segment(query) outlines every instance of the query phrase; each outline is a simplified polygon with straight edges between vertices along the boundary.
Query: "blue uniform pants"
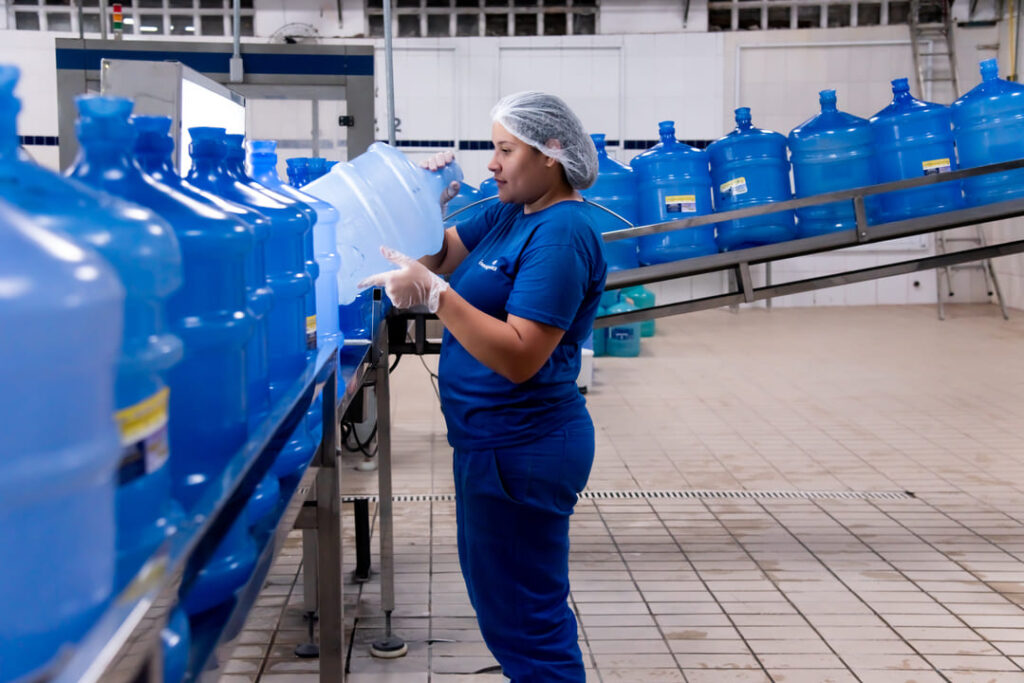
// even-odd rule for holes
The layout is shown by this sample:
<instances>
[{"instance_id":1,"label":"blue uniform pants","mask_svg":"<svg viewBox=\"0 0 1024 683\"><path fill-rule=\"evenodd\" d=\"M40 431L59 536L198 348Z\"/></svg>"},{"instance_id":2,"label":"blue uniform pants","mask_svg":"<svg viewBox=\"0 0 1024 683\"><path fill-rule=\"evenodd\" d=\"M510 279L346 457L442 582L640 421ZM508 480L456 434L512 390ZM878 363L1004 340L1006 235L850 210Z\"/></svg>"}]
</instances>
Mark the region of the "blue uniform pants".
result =
<instances>
[{"instance_id":1,"label":"blue uniform pants","mask_svg":"<svg viewBox=\"0 0 1024 683\"><path fill-rule=\"evenodd\" d=\"M528 444L506 448L454 451L458 553L463 576L486 644L513 683L584 683L585 675L574 616L568 604L569 517L589 475L594 455L594 429L589 417L585 415L553 433Z\"/></svg>"}]
</instances>

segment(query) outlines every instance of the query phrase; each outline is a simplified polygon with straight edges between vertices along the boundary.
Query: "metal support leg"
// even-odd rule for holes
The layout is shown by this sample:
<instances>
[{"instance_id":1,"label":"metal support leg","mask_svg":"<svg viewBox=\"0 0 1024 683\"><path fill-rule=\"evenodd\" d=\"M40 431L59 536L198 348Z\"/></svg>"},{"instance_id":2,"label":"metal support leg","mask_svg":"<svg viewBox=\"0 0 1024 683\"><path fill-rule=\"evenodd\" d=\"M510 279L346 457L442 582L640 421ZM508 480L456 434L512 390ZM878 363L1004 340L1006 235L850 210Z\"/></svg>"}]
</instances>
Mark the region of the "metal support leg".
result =
<instances>
[{"instance_id":1,"label":"metal support leg","mask_svg":"<svg viewBox=\"0 0 1024 683\"><path fill-rule=\"evenodd\" d=\"M353 501L356 553L356 567L351 578L354 583L363 583L369 580L371 575L371 555L369 521L369 505L367 499L363 498Z\"/></svg>"},{"instance_id":2,"label":"metal support leg","mask_svg":"<svg viewBox=\"0 0 1024 683\"><path fill-rule=\"evenodd\" d=\"M319 467L316 478L317 564L320 624L320 683L336 683L344 681L344 637L342 567L341 468L333 426L336 421L337 372L331 374L323 389L323 439Z\"/></svg>"},{"instance_id":3,"label":"metal support leg","mask_svg":"<svg viewBox=\"0 0 1024 683\"><path fill-rule=\"evenodd\" d=\"M385 617L385 634L383 639L373 642L370 650L372 655L377 657L392 658L404 656L408 650L405 642L391 632L391 615L395 607L394 582L393 514L392 506L390 430L388 343L387 333L379 334L379 344L375 361L375 385L377 404L377 433L379 506L378 511L379 525L381 588L381 602ZM378 289L375 296L380 294Z\"/></svg>"},{"instance_id":4,"label":"metal support leg","mask_svg":"<svg viewBox=\"0 0 1024 683\"><path fill-rule=\"evenodd\" d=\"M294 651L299 658L314 658L319 656L319 647L316 643L314 635L314 628L317 620L318 596L317 585L318 581L317 562L317 531L312 529L303 529L302 533L303 603L303 615L307 622L308 628L308 640L297 645ZM307 500L311 500L315 503L313 497L314 491L311 487Z\"/></svg>"}]
</instances>

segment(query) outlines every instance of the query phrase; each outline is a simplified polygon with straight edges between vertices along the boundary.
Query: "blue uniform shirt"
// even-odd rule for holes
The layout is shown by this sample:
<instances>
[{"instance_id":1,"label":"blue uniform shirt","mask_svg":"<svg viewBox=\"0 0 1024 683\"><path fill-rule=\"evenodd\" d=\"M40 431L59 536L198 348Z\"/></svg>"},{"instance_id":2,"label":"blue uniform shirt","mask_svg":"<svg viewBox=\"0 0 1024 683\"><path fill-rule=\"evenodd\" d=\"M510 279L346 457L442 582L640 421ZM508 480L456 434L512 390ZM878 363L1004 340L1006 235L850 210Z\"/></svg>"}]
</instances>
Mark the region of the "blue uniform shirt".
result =
<instances>
[{"instance_id":1,"label":"blue uniform shirt","mask_svg":"<svg viewBox=\"0 0 1024 683\"><path fill-rule=\"evenodd\" d=\"M582 202L564 201L535 213L525 214L522 205L496 203L457 227L458 235L470 253L450 277L450 285L473 306L503 321L510 314L562 329L566 332L551 356L531 379L517 385L478 362L447 330L444 334L439 367L441 406L447 422L449 444L458 449L476 449L518 445L545 435L585 412L585 402L575 385L580 368L581 346L592 328L607 271L599 235L594 225L594 208Z\"/></svg>"}]
</instances>

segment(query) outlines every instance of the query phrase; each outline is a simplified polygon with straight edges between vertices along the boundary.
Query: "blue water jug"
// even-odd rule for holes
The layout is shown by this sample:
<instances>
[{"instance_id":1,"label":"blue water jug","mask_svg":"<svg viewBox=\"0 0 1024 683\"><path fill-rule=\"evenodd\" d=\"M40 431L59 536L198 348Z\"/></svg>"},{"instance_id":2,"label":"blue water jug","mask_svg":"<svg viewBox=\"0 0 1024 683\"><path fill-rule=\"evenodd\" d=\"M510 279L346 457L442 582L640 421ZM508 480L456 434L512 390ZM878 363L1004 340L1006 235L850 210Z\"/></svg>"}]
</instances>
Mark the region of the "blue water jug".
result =
<instances>
[{"instance_id":1,"label":"blue water jug","mask_svg":"<svg viewBox=\"0 0 1024 683\"><path fill-rule=\"evenodd\" d=\"M173 444L168 445L169 396L167 374L183 355L182 343L169 319L168 301L183 280L180 245L170 226L153 212L138 205L105 198L99 201L113 216L100 216L99 223L80 220L67 191L52 194L52 202L64 202L63 206L53 206L51 212L72 210L63 229L76 238L92 245L116 268L127 291L122 359L117 380L118 421L122 430L123 460L118 479L118 587L128 580L166 537L176 512L171 500L174 459L169 456ZM93 188L105 189L107 171L123 153L122 139L131 133L126 120L132 102L117 98L82 97L76 100L80 115L76 127L81 150L68 175Z\"/></svg>"},{"instance_id":2,"label":"blue water jug","mask_svg":"<svg viewBox=\"0 0 1024 683\"><path fill-rule=\"evenodd\" d=\"M785 135L752 127L750 108L740 107L735 110L736 129L708 146L713 187L714 205L717 213L792 199L790 173ZM722 252L791 240L796 236L795 216L792 210L752 217L718 222L716 242Z\"/></svg>"},{"instance_id":3,"label":"blue water jug","mask_svg":"<svg viewBox=\"0 0 1024 683\"><path fill-rule=\"evenodd\" d=\"M829 192L866 186L876 183L875 177L870 124L867 120L837 110L835 90L824 90L819 93L821 112L790 131L788 140L791 156L796 197L801 198ZM807 237L856 228L856 223L852 199L796 209L799 237ZM869 201L867 207L870 213L873 202Z\"/></svg>"},{"instance_id":4,"label":"blue water jug","mask_svg":"<svg viewBox=\"0 0 1024 683\"><path fill-rule=\"evenodd\" d=\"M339 305L339 322L342 332L347 339L371 339L372 309L372 289L368 289L359 293L351 303Z\"/></svg>"},{"instance_id":5,"label":"blue water jug","mask_svg":"<svg viewBox=\"0 0 1024 683\"><path fill-rule=\"evenodd\" d=\"M916 99L910 94L907 78L892 79L893 101L870 119L872 137L875 148L875 170L877 182L889 182L948 172L958 169L951 124L951 113L949 107ZM925 187L886 193L877 196L874 219L880 222L902 220L963 207L964 203L960 183L955 181Z\"/></svg>"},{"instance_id":6,"label":"blue water jug","mask_svg":"<svg viewBox=\"0 0 1024 683\"><path fill-rule=\"evenodd\" d=\"M635 174L632 168L608 156L605 145L605 134L591 134L598 156L598 176L591 187L581 192L583 197L617 214L621 219L601 209L591 212L594 224L601 233L625 229L637 224L637 212ZM637 238L603 242L604 255L610 272L639 267Z\"/></svg>"},{"instance_id":7,"label":"blue water jug","mask_svg":"<svg viewBox=\"0 0 1024 683\"><path fill-rule=\"evenodd\" d=\"M636 180L639 223L646 225L689 218L712 213L711 184L707 153L676 141L674 121L661 121L659 125L660 142L631 160L630 165L636 172ZM667 262L718 252L714 239L714 224L639 237L639 262L646 265Z\"/></svg>"},{"instance_id":8,"label":"blue water jug","mask_svg":"<svg viewBox=\"0 0 1024 683\"><path fill-rule=\"evenodd\" d=\"M289 388L304 370L306 365L306 340L305 297L312 284L304 263L304 236L310 227L307 217L298 209L272 197L269 190L262 191L253 186L253 181L223 157L212 173L215 183L208 183L209 165L204 165L205 174L196 168L197 158L226 155L224 128L197 127L191 130L193 167L188 176L189 181L230 201L241 204L266 216L272 223L271 233L265 245L266 280L273 294L273 302L268 314L268 336L267 343L270 385L273 398Z\"/></svg>"},{"instance_id":9,"label":"blue water jug","mask_svg":"<svg viewBox=\"0 0 1024 683\"><path fill-rule=\"evenodd\" d=\"M994 58L980 62L982 82L951 105L953 132L961 168L968 168L1024 158L1024 85L998 78L998 63ZM967 205L978 205L1024 197L1024 168L963 179L963 188Z\"/></svg>"},{"instance_id":10,"label":"blue water jug","mask_svg":"<svg viewBox=\"0 0 1024 683\"><path fill-rule=\"evenodd\" d=\"M621 323L607 328L606 352L608 356L621 357L634 357L639 356L641 343L641 323ZM623 297L618 302L607 309L607 314L613 314L629 312L637 310L635 306Z\"/></svg>"},{"instance_id":11,"label":"blue water jug","mask_svg":"<svg viewBox=\"0 0 1024 683\"><path fill-rule=\"evenodd\" d=\"M314 281L305 298L305 326L307 351L317 349L317 341L320 336L317 312L316 288L320 281L319 265L314 254L314 232L321 212L304 200L312 198L281 182L276 170L276 153L263 164L251 165L247 170L243 135L227 134L225 138L226 144L226 163L241 178L247 179L250 186L282 204L296 208L306 217L310 227L303 236L303 255L306 271ZM316 422L322 413L311 407L305 422L294 429L289 439L276 460L272 471L278 477L288 477L298 473L309 462L316 447L309 430L309 425ZM262 172L269 185L253 177L249 171L257 169ZM334 317L338 308L336 302L333 307ZM337 211L333 209L331 217L337 216ZM337 340L337 333L332 331L332 336ZM313 168L312 158L308 167ZM276 151L276 142L270 141L273 145ZM330 303L326 309L330 312ZM325 202L316 201L327 206Z\"/></svg>"},{"instance_id":12,"label":"blue water jug","mask_svg":"<svg viewBox=\"0 0 1024 683\"><path fill-rule=\"evenodd\" d=\"M259 529L271 518L271 514L275 511L280 501L280 486L279 479L272 473L267 473L256 487L245 508L245 522L252 531L258 536L263 529Z\"/></svg>"},{"instance_id":13,"label":"blue water jug","mask_svg":"<svg viewBox=\"0 0 1024 683\"><path fill-rule=\"evenodd\" d=\"M315 223L312 231L315 260L319 270L319 276L315 281L316 319L317 340L319 344L335 344L340 347L343 341L338 325L338 275L340 258L336 249L336 228L339 218L337 210L331 205L302 192L282 182L277 171L276 141L266 140L255 140L250 142L249 163L252 177L262 185L296 200L311 208L315 213Z\"/></svg>"},{"instance_id":14,"label":"blue water jug","mask_svg":"<svg viewBox=\"0 0 1024 683\"><path fill-rule=\"evenodd\" d=\"M306 184L312 179L309 176L309 163L310 159L305 157L294 157L286 160L286 172L289 184L295 188L300 188Z\"/></svg>"},{"instance_id":15,"label":"blue water jug","mask_svg":"<svg viewBox=\"0 0 1024 683\"><path fill-rule=\"evenodd\" d=\"M141 157L160 156L170 166L173 142L168 135L169 117L137 117L131 128L125 112L131 107L130 101L117 98L123 109L105 124L117 141L104 144L107 151L102 157L86 151L69 173L148 208L165 219L178 235L183 265L183 286L167 301L168 323L185 344L183 360L168 372L171 401L170 446L175 455L170 464L175 497L190 509L211 479L221 472L225 463L244 444L247 436L247 417L244 348L252 332L252 320L247 311L243 265L253 244L250 227L210 205L183 186L174 172L162 174L163 182L144 174L132 158L133 153ZM115 102L114 97L90 100L96 106ZM90 99L81 104L88 108Z\"/></svg>"},{"instance_id":16,"label":"blue water jug","mask_svg":"<svg viewBox=\"0 0 1024 683\"><path fill-rule=\"evenodd\" d=\"M309 180L310 182L324 175L328 169L326 160L320 157L312 157L309 162Z\"/></svg>"},{"instance_id":17,"label":"blue water jug","mask_svg":"<svg viewBox=\"0 0 1024 683\"><path fill-rule=\"evenodd\" d=\"M223 166L226 150L223 141L224 129L200 129L198 139L193 136L190 148L192 163L186 183L210 196L215 206L238 217L253 228L253 246L245 265L246 288L249 312L252 317L254 329L245 349L249 424L258 422L270 409L268 348L268 314L274 304L275 296L266 279L266 252L272 224L270 218L250 207L236 202L230 202L220 195L222 183L230 183Z\"/></svg>"},{"instance_id":18,"label":"blue water jug","mask_svg":"<svg viewBox=\"0 0 1024 683\"><path fill-rule=\"evenodd\" d=\"M114 383L122 336L124 291L113 269L93 251L86 250L59 233L47 231L5 201L0 201L0 280L6 284L0 299L0 472L0 660L0 680L8 681L28 675L46 665L64 645L80 639L110 599L115 579L115 477L122 449L114 418ZM12 135L17 107L11 107L16 69L0 66L0 126L3 132L0 148L4 157L17 154L17 138Z\"/></svg>"},{"instance_id":19,"label":"blue water jug","mask_svg":"<svg viewBox=\"0 0 1024 683\"><path fill-rule=\"evenodd\" d=\"M496 180L492 177L488 177L479 183L478 190L481 199L498 195L498 188Z\"/></svg>"},{"instance_id":20,"label":"blue water jug","mask_svg":"<svg viewBox=\"0 0 1024 683\"><path fill-rule=\"evenodd\" d=\"M640 310L654 307L656 300L655 294L641 285L622 289L620 297L626 300ZM646 320L641 322L641 337L652 337L655 333L655 320Z\"/></svg>"},{"instance_id":21,"label":"blue water jug","mask_svg":"<svg viewBox=\"0 0 1024 683\"><path fill-rule=\"evenodd\" d=\"M188 617L184 610L179 607L172 611L167 624L161 632L161 637L163 653L163 683L178 683L184 678L188 666L191 642L191 635Z\"/></svg>"},{"instance_id":22,"label":"blue water jug","mask_svg":"<svg viewBox=\"0 0 1024 683\"><path fill-rule=\"evenodd\" d=\"M313 284L307 291L304 298L304 311L306 351L316 349L317 333L316 300L315 295L315 283L319 276L319 267L314 257L313 236L313 228L317 219L317 213L312 207L290 195L264 185L251 176L246 166L246 158L244 146L244 136L240 134L225 134L226 153L225 166L256 190L268 195L272 199L301 212L307 221L307 228L302 235L302 250L304 267Z\"/></svg>"}]
</instances>

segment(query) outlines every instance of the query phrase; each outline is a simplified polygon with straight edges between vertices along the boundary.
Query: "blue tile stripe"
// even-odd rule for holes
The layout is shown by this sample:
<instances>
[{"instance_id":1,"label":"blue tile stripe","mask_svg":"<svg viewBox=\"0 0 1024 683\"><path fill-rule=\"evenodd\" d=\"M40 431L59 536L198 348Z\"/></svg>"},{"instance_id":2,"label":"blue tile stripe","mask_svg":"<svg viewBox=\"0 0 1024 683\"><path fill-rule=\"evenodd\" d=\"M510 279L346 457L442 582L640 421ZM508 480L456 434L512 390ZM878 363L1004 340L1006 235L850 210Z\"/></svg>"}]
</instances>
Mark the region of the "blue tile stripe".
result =
<instances>
[{"instance_id":1,"label":"blue tile stripe","mask_svg":"<svg viewBox=\"0 0 1024 683\"><path fill-rule=\"evenodd\" d=\"M242 52L244 71L249 74L341 75L368 76L373 74L374 59L372 55L339 55L248 53ZM61 48L56 50L57 69L86 70L99 70L102 58L150 61L178 61L198 71L206 73L229 73L230 52L203 52Z\"/></svg>"},{"instance_id":2,"label":"blue tile stripe","mask_svg":"<svg viewBox=\"0 0 1024 683\"><path fill-rule=\"evenodd\" d=\"M23 146L59 146L59 138L56 136L43 136L19 135L19 143Z\"/></svg>"}]
</instances>

